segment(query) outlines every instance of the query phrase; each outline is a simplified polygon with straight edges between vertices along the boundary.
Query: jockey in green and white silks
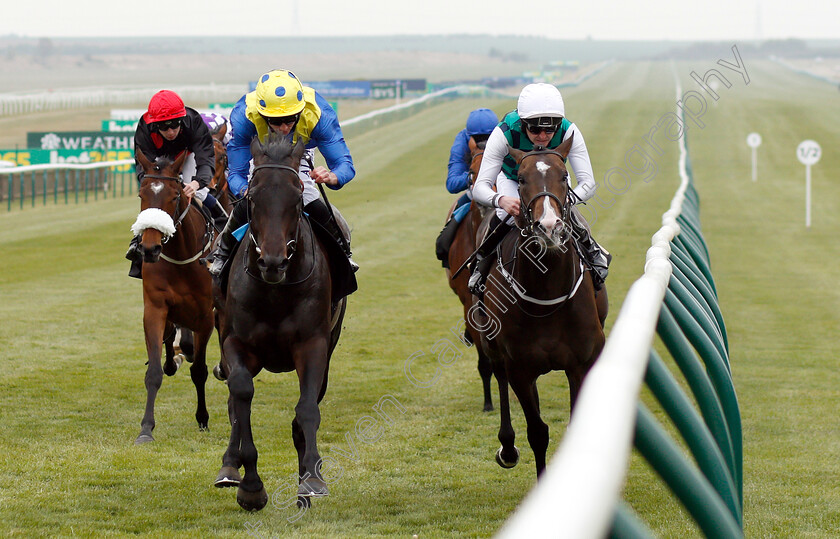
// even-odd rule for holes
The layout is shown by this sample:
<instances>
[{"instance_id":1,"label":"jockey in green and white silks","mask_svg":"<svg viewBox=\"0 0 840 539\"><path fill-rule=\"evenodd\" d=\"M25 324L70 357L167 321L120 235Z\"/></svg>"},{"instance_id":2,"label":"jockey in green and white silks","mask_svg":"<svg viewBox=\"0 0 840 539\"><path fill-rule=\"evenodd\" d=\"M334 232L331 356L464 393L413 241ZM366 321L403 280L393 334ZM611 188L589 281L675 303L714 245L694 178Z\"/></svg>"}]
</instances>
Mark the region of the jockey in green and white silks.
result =
<instances>
[{"instance_id":1,"label":"jockey in green and white silks","mask_svg":"<svg viewBox=\"0 0 840 539\"><path fill-rule=\"evenodd\" d=\"M570 193L575 203L585 202L593 196L597 187L587 149L582 135L577 126L566 118L563 100L557 88L549 84L539 83L526 86L520 94L517 109L507 114L490 135L486 145L482 163L473 190L473 199L480 204L496 208L496 218L491 225L491 230L495 229L494 225L512 227L512 217L520 212L517 176L518 166L508 151L509 147L524 151L532 151L536 145L555 150L566 138L574 137L567 161L578 185ZM573 208L572 225L576 236L594 273L596 289L599 289L606 277L611 256L593 240L586 221L577 209ZM487 275L481 271L489 271L489 263L479 264L470 280L471 289L477 289ZM479 252L479 259L487 258L497 244L484 246L483 252ZM502 233L492 235L500 240ZM504 172L503 177L498 174Z\"/></svg>"}]
</instances>

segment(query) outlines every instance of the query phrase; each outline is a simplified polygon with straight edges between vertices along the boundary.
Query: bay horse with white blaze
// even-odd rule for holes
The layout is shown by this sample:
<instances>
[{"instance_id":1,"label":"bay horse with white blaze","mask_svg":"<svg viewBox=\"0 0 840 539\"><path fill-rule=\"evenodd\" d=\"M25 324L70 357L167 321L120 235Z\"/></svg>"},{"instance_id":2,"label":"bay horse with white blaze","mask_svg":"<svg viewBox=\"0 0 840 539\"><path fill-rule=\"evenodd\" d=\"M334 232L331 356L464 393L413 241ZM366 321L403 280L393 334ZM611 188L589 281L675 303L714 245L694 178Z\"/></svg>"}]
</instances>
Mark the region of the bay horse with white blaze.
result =
<instances>
[{"instance_id":1,"label":"bay horse with white blaze","mask_svg":"<svg viewBox=\"0 0 840 539\"><path fill-rule=\"evenodd\" d=\"M306 147L301 139L294 145L275 133L269 133L263 145L256 136L251 144L254 166L245 200L240 202L248 205L250 228L230 263L230 273L224 290L216 289L220 341L229 391L229 409L231 424L230 444L223 457L223 465L215 483L219 487L238 486L237 501L245 510L260 510L267 504L267 494L257 470L257 453L251 430L251 402L254 395L253 378L263 369L273 372L297 371L300 393L292 425L292 436L298 456L299 503L309 504L309 498L328 495L327 485L320 474L320 457L315 439L320 422L319 404L326 391L330 358L339 338L346 302L344 297L334 303L329 261L330 253L315 235L314 226L303 213L302 185L297 172ZM244 478L237 470L244 465Z\"/></svg>"},{"instance_id":2,"label":"bay horse with white blaze","mask_svg":"<svg viewBox=\"0 0 840 539\"><path fill-rule=\"evenodd\" d=\"M191 205L183 190L179 175L187 154L181 154L175 161L159 156L153 163L137 148L135 157L145 172L140 187L141 211L131 230L142 237L138 249L143 256L142 274L144 309L143 323L148 359L145 381L147 398L140 434L134 443L153 441L152 431L155 427L154 404L164 373L172 377L180 365L173 356L172 342L176 325L194 331L194 355L190 371L197 395L196 419L201 430L208 429L208 416L205 400L205 382L207 378L206 347L214 327L211 275L198 259L207 253L212 243L213 232L199 210ZM164 339L166 339L166 361L161 369L161 355Z\"/></svg>"},{"instance_id":3,"label":"bay horse with white blaze","mask_svg":"<svg viewBox=\"0 0 840 539\"><path fill-rule=\"evenodd\" d=\"M498 262L489 273L483 301L487 322L483 322L482 343L493 364L500 391L501 424L498 436L502 444L495 457L500 466L510 468L518 463L519 451L514 444L515 434L511 424L508 383L520 401L526 419L528 440L535 456L537 476L544 472L549 428L541 419L539 397L536 382L538 377L554 370L564 370L570 386L570 400L572 409L584 377L600 354L605 342L603 327L608 308L606 287L596 291L590 274L577 250L571 224L573 206L565 160L573 141L571 137L553 151L539 147L529 153L510 148L510 154L518 163L518 179L522 210L516 221L520 229L515 228L500 242Z\"/></svg>"},{"instance_id":4,"label":"bay horse with white blaze","mask_svg":"<svg viewBox=\"0 0 840 539\"><path fill-rule=\"evenodd\" d=\"M473 296L468 288L469 272L462 272L453 278L454 271L464 263L476 249L476 234L486 212L486 208L471 200L471 206L464 220L460 223L449 251L448 258L449 266L446 271L449 286L455 293L463 305L465 325L465 339L475 345L478 357L477 367L482 381L484 398L483 411L493 411L491 391L492 366L481 344L480 333L471 320L470 310L473 306ZM469 142L470 155L469 178L469 189L480 168L486 141L477 143L471 136ZM455 203L448 216L451 217Z\"/></svg>"}]
</instances>

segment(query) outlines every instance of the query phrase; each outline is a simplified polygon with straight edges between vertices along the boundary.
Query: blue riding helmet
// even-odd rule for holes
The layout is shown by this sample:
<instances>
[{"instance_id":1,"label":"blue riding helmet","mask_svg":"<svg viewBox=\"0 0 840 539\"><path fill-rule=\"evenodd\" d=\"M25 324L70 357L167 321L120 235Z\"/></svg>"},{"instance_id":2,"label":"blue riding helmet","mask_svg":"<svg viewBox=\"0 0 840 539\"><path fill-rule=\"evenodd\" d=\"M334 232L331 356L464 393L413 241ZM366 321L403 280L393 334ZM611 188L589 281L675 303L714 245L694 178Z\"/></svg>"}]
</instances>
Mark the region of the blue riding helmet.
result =
<instances>
[{"instance_id":1,"label":"blue riding helmet","mask_svg":"<svg viewBox=\"0 0 840 539\"><path fill-rule=\"evenodd\" d=\"M485 108L481 108L473 111L469 114L466 124L466 132L468 136L481 135L489 135L498 124L499 122L498 118L492 110Z\"/></svg>"}]
</instances>

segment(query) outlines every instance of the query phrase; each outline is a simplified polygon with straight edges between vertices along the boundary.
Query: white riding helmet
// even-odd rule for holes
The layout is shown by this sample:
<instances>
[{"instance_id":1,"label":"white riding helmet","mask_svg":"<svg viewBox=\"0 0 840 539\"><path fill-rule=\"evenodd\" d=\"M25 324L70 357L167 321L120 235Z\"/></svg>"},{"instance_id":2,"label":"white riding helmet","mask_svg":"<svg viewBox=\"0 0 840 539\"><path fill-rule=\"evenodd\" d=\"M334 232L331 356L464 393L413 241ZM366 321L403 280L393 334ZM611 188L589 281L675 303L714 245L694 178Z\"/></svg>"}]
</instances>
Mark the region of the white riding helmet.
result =
<instances>
[{"instance_id":1,"label":"white riding helmet","mask_svg":"<svg viewBox=\"0 0 840 539\"><path fill-rule=\"evenodd\" d=\"M553 85L545 83L535 83L525 86L519 95L517 109L520 118L527 119L544 117L559 118L563 118L565 115L563 99L558 89Z\"/></svg>"}]
</instances>

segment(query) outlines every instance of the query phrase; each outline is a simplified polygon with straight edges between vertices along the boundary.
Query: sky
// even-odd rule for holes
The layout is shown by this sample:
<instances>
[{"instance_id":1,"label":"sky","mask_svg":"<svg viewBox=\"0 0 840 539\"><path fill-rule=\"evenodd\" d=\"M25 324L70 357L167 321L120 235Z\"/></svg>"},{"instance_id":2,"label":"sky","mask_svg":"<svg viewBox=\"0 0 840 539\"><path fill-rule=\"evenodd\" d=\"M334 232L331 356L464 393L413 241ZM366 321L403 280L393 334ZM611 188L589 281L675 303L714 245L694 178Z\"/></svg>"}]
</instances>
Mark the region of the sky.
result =
<instances>
[{"instance_id":1,"label":"sky","mask_svg":"<svg viewBox=\"0 0 840 539\"><path fill-rule=\"evenodd\" d=\"M321 0L308 2L303 0L86 0L79 2L64 0L26 0L6 2L0 10L0 37L12 34L23 37L118 37L190 35L259 36L360 36L462 34L539 36L554 39L639 40L742 40L840 38L837 0L706 0L695 2L676 0L621 1L617 0L580 0L575 3L559 0L416 0Z\"/></svg>"}]
</instances>

